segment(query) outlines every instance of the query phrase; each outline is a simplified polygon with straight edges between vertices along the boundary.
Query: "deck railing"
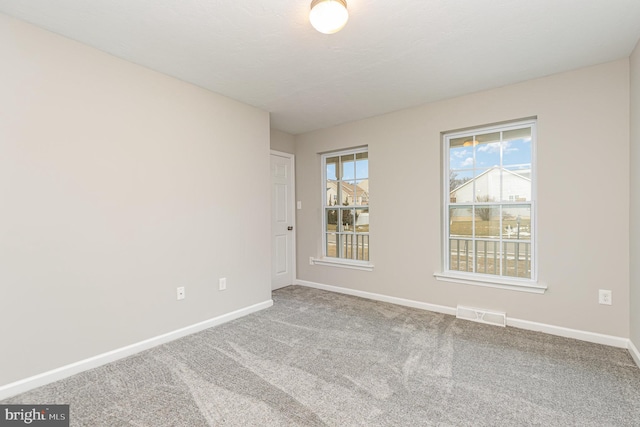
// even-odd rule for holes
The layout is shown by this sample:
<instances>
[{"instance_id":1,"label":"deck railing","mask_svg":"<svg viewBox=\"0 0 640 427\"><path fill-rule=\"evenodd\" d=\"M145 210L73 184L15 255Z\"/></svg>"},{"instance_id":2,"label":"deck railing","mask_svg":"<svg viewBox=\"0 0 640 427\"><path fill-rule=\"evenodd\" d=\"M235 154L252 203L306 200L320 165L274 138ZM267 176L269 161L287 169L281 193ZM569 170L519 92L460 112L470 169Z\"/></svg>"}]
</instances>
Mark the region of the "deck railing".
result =
<instances>
[{"instance_id":1,"label":"deck railing","mask_svg":"<svg viewBox=\"0 0 640 427\"><path fill-rule=\"evenodd\" d=\"M327 236L327 246L326 250L327 256L348 259L368 261L369 259L369 235L367 234L355 233L357 234L331 234Z\"/></svg>"},{"instance_id":2,"label":"deck railing","mask_svg":"<svg viewBox=\"0 0 640 427\"><path fill-rule=\"evenodd\" d=\"M501 244L500 240L476 240L456 238L450 238L449 252L449 270L471 272L523 278L531 278L531 241L503 240Z\"/></svg>"}]
</instances>

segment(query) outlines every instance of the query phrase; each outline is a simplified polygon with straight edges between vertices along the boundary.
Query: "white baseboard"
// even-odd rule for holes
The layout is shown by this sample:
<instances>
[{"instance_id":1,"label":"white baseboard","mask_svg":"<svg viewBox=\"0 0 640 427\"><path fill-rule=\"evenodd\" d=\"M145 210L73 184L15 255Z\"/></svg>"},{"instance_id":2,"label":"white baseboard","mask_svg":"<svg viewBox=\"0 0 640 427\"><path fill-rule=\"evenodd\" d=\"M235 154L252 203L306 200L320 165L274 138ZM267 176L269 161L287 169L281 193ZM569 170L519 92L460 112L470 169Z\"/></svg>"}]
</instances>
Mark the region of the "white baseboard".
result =
<instances>
[{"instance_id":1,"label":"white baseboard","mask_svg":"<svg viewBox=\"0 0 640 427\"><path fill-rule=\"evenodd\" d=\"M576 339L589 342L627 349L632 348L629 339L620 337L607 335L534 322L507 317L507 326L534 331L542 332L553 335ZM426 303L362 291L322 284L297 279L296 284L300 285L328 291L361 297L369 299L441 313L447 314L456 315L456 308ZM639 355L636 348L636 355Z\"/></svg>"},{"instance_id":2,"label":"white baseboard","mask_svg":"<svg viewBox=\"0 0 640 427\"><path fill-rule=\"evenodd\" d=\"M367 299L390 303L439 313L454 315L456 314L456 309L454 308L427 303L390 296L345 288L301 280L296 280L295 283L302 286L338 293L361 297Z\"/></svg>"},{"instance_id":3,"label":"white baseboard","mask_svg":"<svg viewBox=\"0 0 640 427\"><path fill-rule=\"evenodd\" d=\"M511 318L507 318L507 326L509 326L532 331L536 331L563 337L615 347L629 349L629 339L621 337L602 334L563 327L524 320Z\"/></svg>"},{"instance_id":4,"label":"white baseboard","mask_svg":"<svg viewBox=\"0 0 640 427\"><path fill-rule=\"evenodd\" d=\"M629 351L637 366L640 368L640 352L638 349L630 339L629 342Z\"/></svg>"},{"instance_id":5,"label":"white baseboard","mask_svg":"<svg viewBox=\"0 0 640 427\"><path fill-rule=\"evenodd\" d=\"M11 383L0 387L0 401L35 388L63 379L81 372L101 366L168 342L239 318L270 307L274 304L272 299L247 307L192 325L127 346L117 349L46 372Z\"/></svg>"}]
</instances>

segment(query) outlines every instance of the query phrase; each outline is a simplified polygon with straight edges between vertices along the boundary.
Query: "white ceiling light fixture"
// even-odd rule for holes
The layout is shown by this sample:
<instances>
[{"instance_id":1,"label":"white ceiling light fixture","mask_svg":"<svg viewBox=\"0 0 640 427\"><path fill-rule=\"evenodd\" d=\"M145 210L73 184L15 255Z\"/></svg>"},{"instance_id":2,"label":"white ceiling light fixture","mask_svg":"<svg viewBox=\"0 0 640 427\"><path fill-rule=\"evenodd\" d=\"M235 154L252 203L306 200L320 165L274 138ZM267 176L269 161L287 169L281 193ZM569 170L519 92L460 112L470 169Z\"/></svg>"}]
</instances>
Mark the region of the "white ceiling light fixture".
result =
<instances>
[{"instance_id":1,"label":"white ceiling light fixture","mask_svg":"<svg viewBox=\"0 0 640 427\"><path fill-rule=\"evenodd\" d=\"M347 22L349 15L348 13L346 0L313 0L311 3L311 9L309 17L312 25L317 31L326 34L332 34L341 30Z\"/></svg>"}]
</instances>

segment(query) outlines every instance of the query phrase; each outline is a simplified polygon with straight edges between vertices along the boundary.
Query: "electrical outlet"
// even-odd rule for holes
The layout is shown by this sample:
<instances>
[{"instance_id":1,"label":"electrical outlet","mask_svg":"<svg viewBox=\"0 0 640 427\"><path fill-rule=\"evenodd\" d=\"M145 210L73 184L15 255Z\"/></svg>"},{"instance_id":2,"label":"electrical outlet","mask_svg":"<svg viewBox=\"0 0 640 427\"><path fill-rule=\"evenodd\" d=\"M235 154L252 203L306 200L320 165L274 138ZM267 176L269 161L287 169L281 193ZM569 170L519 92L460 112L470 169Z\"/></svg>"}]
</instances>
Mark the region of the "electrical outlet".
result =
<instances>
[{"instance_id":1,"label":"electrical outlet","mask_svg":"<svg viewBox=\"0 0 640 427\"><path fill-rule=\"evenodd\" d=\"M177 287L177 300L181 300L185 299L185 288L183 287Z\"/></svg>"},{"instance_id":2,"label":"electrical outlet","mask_svg":"<svg viewBox=\"0 0 640 427\"><path fill-rule=\"evenodd\" d=\"M221 291L226 289L226 278L220 278L219 281L219 290Z\"/></svg>"},{"instance_id":3,"label":"electrical outlet","mask_svg":"<svg viewBox=\"0 0 640 427\"><path fill-rule=\"evenodd\" d=\"M612 291L610 290L604 290L600 289L599 292L599 304L608 305L612 305Z\"/></svg>"}]
</instances>

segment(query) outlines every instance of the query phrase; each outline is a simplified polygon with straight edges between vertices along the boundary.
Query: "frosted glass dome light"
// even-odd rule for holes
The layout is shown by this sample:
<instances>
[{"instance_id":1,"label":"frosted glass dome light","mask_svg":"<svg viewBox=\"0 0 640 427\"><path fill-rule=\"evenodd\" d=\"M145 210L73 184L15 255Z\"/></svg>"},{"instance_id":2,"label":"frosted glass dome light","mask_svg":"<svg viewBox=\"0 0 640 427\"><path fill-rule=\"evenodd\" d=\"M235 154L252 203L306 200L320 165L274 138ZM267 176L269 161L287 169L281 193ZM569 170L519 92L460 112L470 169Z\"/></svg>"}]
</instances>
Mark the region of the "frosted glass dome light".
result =
<instances>
[{"instance_id":1,"label":"frosted glass dome light","mask_svg":"<svg viewBox=\"0 0 640 427\"><path fill-rule=\"evenodd\" d=\"M349 17L346 0L313 0L311 3L311 9L309 17L312 25L317 31L326 34L332 34L341 30L347 22Z\"/></svg>"}]
</instances>

